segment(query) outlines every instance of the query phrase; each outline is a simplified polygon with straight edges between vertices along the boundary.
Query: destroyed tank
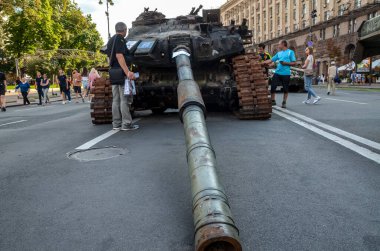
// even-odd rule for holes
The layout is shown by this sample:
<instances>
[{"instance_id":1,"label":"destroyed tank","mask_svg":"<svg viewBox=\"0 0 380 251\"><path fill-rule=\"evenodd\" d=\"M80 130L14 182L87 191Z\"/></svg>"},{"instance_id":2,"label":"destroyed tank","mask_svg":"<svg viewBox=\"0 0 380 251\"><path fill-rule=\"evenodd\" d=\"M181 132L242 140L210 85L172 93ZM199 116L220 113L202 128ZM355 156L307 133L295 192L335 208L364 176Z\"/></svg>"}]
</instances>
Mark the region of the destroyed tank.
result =
<instances>
[{"instance_id":1,"label":"destroyed tank","mask_svg":"<svg viewBox=\"0 0 380 251\"><path fill-rule=\"evenodd\" d=\"M238 28L234 25L223 27L219 21L219 10L204 11L203 18L197 15L201 8L197 9L193 8L189 15L167 20L160 12L146 10L134 22L127 38L128 55L127 60L132 70L140 73L140 78L136 80L137 95L134 99L134 109L149 109L160 112L168 108L178 108L181 121L183 123L186 141L186 153L191 183L192 205L194 227L195 251L242 251L242 246L239 237L239 232L232 215L230 206L225 192L217 176L215 152L211 144L206 124L206 107L215 106L225 109L235 110L240 119L268 119L271 113L271 105L268 90L268 82L265 77L257 55L245 53L244 44L250 42L251 36L244 21ZM91 105L94 124L110 123L112 119L111 105L112 97L110 82L105 79L100 79L95 82L94 98Z\"/></svg>"},{"instance_id":2,"label":"destroyed tank","mask_svg":"<svg viewBox=\"0 0 380 251\"><path fill-rule=\"evenodd\" d=\"M128 50L127 60L133 72L140 72L140 78L135 81L138 94L134 97L133 110L144 110L149 109L156 113L162 113L168 108L178 108L177 95L178 79L175 60L173 54L176 48L186 48L190 55L194 77L200 88L203 99L208 110L232 111L241 119L270 119L272 109L268 91L268 82L259 63L259 57L252 53L246 53L245 46L252 45L252 35L247 26L245 18L240 25L236 25L232 19L230 26L223 26L220 21L220 10L203 10L203 17L198 15L202 7L195 9L194 7L188 15L168 19L161 12L151 11L147 8L133 23L126 39ZM111 123L110 97L111 88L105 84L95 87L95 102L92 116L94 124ZM105 101L106 107L101 103Z\"/></svg>"}]
</instances>

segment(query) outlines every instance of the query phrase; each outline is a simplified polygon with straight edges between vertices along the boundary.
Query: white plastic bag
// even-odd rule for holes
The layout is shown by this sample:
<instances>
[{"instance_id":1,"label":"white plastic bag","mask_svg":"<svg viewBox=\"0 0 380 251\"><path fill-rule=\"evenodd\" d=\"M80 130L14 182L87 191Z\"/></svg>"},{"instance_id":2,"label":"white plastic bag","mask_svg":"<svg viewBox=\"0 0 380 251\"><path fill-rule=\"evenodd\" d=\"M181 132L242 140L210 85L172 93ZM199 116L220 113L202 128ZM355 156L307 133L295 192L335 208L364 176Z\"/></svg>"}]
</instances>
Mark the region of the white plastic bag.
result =
<instances>
[{"instance_id":1,"label":"white plastic bag","mask_svg":"<svg viewBox=\"0 0 380 251\"><path fill-rule=\"evenodd\" d=\"M124 94L125 96L136 95L136 89L134 80L126 79L125 81L124 90Z\"/></svg>"}]
</instances>

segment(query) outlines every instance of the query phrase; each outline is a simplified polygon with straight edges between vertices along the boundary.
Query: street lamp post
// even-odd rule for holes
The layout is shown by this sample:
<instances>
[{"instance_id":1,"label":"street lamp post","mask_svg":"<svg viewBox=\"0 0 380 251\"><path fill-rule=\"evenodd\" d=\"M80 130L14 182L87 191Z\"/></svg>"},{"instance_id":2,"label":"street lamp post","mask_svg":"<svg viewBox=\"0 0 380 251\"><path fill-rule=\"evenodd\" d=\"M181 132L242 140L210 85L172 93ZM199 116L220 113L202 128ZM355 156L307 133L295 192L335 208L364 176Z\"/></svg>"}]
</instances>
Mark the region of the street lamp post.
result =
<instances>
[{"instance_id":1,"label":"street lamp post","mask_svg":"<svg viewBox=\"0 0 380 251\"><path fill-rule=\"evenodd\" d=\"M106 0L106 11L105 13L107 17L107 21L108 33L108 38L111 38L110 30L109 17L109 5L113 6L114 4L112 0ZM103 3L103 1L101 0L99 0L99 4L102 5Z\"/></svg>"}]
</instances>

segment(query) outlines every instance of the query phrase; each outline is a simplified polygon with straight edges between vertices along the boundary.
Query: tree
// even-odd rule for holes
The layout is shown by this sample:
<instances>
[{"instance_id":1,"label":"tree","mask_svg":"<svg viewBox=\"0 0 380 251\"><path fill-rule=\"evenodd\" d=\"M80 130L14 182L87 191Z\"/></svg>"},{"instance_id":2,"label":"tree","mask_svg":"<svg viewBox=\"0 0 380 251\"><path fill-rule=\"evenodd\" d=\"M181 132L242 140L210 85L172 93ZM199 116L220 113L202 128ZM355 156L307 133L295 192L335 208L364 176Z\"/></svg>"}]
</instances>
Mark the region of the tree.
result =
<instances>
[{"instance_id":1,"label":"tree","mask_svg":"<svg viewBox=\"0 0 380 251\"><path fill-rule=\"evenodd\" d=\"M0 50L4 48L3 52L16 59L22 59L21 64L28 71L38 67L42 67L44 71L55 71L57 67L77 67L88 66L88 64L97 64L105 58L97 54L93 57L88 57L87 53L76 55L76 57L62 57L57 54L57 49L75 49L95 52L99 50L103 43L102 39L93 22L91 16L85 16L77 5L77 4L70 0L0 0L0 37L3 30L3 36L5 40L2 47L0 39ZM42 56L37 59L29 56L41 50L50 52L41 54Z\"/></svg>"}]
</instances>

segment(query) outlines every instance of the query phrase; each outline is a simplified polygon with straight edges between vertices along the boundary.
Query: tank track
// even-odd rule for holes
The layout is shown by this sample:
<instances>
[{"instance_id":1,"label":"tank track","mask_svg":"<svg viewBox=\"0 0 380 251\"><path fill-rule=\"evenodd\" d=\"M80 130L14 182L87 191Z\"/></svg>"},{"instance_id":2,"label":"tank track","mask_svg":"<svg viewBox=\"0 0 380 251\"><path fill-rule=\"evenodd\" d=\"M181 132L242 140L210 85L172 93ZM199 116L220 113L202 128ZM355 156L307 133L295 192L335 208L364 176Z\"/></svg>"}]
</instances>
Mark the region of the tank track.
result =
<instances>
[{"instance_id":1,"label":"tank track","mask_svg":"<svg viewBox=\"0 0 380 251\"><path fill-rule=\"evenodd\" d=\"M272 108L270 94L268 87L268 81L263 68L259 62L260 59L258 55L251 53L247 53L233 58L233 65L235 78L238 92L239 104L239 109L236 113L236 115L239 119L246 120L263 120L271 118Z\"/></svg>"},{"instance_id":2,"label":"tank track","mask_svg":"<svg viewBox=\"0 0 380 251\"><path fill-rule=\"evenodd\" d=\"M94 81L94 88L92 91L93 96L91 103L91 108L92 112L91 113L92 123L96 125L103 124L108 124L112 123L112 87L109 81L104 78L101 78Z\"/></svg>"}]
</instances>

